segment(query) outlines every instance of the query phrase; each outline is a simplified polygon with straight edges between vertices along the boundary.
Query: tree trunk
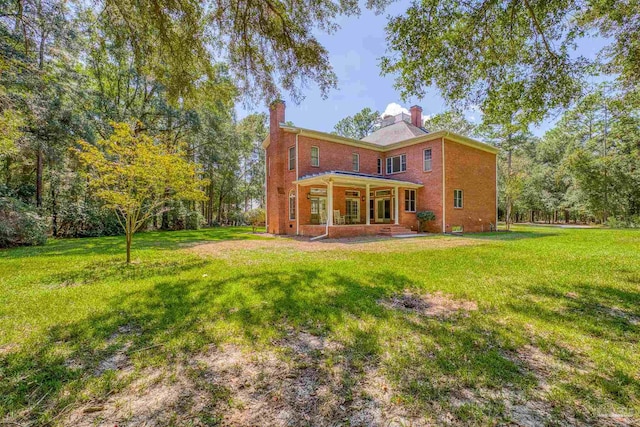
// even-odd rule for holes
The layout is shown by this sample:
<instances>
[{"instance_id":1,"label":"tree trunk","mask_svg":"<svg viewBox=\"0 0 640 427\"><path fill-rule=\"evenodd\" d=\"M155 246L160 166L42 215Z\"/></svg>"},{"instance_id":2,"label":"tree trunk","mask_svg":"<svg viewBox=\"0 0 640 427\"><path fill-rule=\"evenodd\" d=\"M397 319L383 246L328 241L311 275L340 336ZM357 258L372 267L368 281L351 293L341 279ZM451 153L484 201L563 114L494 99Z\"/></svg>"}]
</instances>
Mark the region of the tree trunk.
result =
<instances>
[{"instance_id":1,"label":"tree trunk","mask_svg":"<svg viewBox=\"0 0 640 427\"><path fill-rule=\"evenodd\" d=\"M42 146L38 146L36 157L36 207L40 208L42 205L43 179L43 151L41 147Z\"/></svg>"},{"instance_id":2,"label":"tree trunk","mask_svg":"<svg viewBox=\"0 0 640 427\"><path fill-rule=\"evenodd\" d=\"M57 211L57 197L55 189L55 186L53 181L50 182L51 192L51 199L52 221L52 232L54 237L58 237Z\"/></svg>"},{"instance_id":3,"label":"tree trunk","mask_svg":"<svg viewBox=\"0 0 640 427\"><path fill-rule=\"evenodd\" d=\"M126 263L129 264L130 264L131 260L131 241L132 239L130 234L128 233L127 232L126 241Z\"/></svg>"}]
</instances>

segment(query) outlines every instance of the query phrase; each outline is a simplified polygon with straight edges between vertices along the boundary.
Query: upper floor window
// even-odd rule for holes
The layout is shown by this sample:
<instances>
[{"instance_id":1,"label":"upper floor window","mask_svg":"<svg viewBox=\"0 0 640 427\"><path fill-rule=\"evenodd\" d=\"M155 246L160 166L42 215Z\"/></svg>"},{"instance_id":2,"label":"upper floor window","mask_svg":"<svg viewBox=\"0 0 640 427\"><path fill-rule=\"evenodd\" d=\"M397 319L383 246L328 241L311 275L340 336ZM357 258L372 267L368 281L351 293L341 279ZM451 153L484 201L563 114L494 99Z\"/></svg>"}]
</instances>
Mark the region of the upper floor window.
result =
<instances>
[{"instance_id":1,"label":"upper floor window","mask_svg":"<svg viewBox=\"0 0 640 427\"><path fill-rule=\"evenodd\" d=\"M389 174L397 173L406 171L406 154L386 158L386 173Z\"/></svg>"},{"instance_id":2,"label":"upper floor window","mask_svg":"<svg viewBox=\"0 0 640 427\"><path fill-rule=\"evenodd\" d=\"M423 169L426 173L427 172L432 170L432 150L430 149L425 149L423 152Z\"/></svg>"},{"instance_id":3,"label":"upper floor window","mask_svg":"<svg viewBox=\"0 0 640 427\"><path fill-rule=\"evenodd\" d=\"M409 189L405 190L405 211L410 212L415 212L416 210L416 191L411 189L412 190Z\"/></svg>"},{"instance_id":4,"label":"upper floor window","mask_svg":"<svg viewBox=\"0 0 640 427\"><path fill-rule=\"evenodd\" d=\"M315 146L312 146L311 149L311 166L315 167L319 167L319 148Z\"/></svg>"},{"instance_id":5,"label":"upper floor window","mask_svg":"<svg viewBox=\"0 0 640 427\"><path fill-rule=\"evenodd\" d=\"M463 208L463 190L457 189L455 190L454 191L454 208Z\"/></svg>"},{"instance_id":6,"label":"upper floor window","mask_svg":"<svg viewBox=\"0 0 640 427\"><path fill-rule=\"evenodd\" d=\"M288 162L288 170L295 170L296 158L295 146L293 146L289 148Z\"/></svg>"},{"instance_id":7,"label":"upper floor window","mask_svg":"<svg viewBox=\"0 0 640 427\"><path fill-rule=\"evenodd\" d=\"M296 218L296 197L295 193L292 189L289 194L289 220L295 220Z\"/></svg>"},{"instance_id":8,"label":"upper floor window","mask_svg":"<svg viewBox=\"0 0 640 427\"><path fill-rule=\"evenodd\" d=\"M352 156L352 165L353 171L358 172L359 170L359 154L355 153L353 153Z\"/></svg>"},{"instance_id":9,"label":"upper floor window","mask_svg":"<svg viewBox=\"0 0 640 427\"><path fill-rule=\"evenodd\" d=\"M382 175L383 171L382 170L383 166L382 165L382 160L383 159L379 158L377 160L377 174Z\"/></svg>"}]
</instances>

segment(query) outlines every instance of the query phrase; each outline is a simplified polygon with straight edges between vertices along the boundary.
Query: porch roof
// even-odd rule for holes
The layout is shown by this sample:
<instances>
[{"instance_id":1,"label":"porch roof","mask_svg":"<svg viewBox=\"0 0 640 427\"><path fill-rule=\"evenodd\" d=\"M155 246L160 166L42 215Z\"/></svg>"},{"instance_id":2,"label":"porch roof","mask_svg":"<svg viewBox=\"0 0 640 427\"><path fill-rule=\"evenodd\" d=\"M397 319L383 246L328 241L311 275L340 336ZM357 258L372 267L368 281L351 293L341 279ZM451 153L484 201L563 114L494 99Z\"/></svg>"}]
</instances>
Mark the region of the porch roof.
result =
<instances>
[{"instance_id":1,"label":"porch roof","mask_svg":"<svg viewBox=\"0 0 640 427\"><path fill-rule=\"evenodd\" d=\"M354 172L338 171L328 171L320 173L307 175L293 181L294 184L307 185L321 184L326 185L330 180L335 185L341 185L359 187L363 187L367 184L379 187L393 187L395 186L414 189L423 187L423 184L375 175Z\"/></svg>"}]
</instances>

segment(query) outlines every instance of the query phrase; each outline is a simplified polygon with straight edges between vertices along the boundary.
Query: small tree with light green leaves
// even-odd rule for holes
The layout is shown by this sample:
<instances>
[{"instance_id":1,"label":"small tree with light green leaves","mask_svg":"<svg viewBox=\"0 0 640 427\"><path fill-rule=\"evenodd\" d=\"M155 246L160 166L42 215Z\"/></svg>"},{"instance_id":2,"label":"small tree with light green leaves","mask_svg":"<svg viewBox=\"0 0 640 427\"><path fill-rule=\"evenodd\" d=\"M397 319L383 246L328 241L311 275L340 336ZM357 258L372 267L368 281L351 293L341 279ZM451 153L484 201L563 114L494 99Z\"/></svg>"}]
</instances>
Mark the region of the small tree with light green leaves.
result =
<instances>
[{"instance_id":1,"label":"small tree with light green leaves","mask_svg":"<svg viewBox=\"0 0 640 427\"><path fill-rule=\"evenodd\" d=\"M94 195L115 211L126 236L126 262L131 263L131 246L133 234L150 218L158 213L168 200L202 201L207 200L202 189L208 183L198 177L196 164L188 162L183 156L180 148L170 149L167 144L158 143L146 134L134 132L127 123L112 123L114 131L108 139L99 140L95 146L84 141L79 141L80 148L75 150L89 180L89 186Z\"/></svg>"}]
</instances>

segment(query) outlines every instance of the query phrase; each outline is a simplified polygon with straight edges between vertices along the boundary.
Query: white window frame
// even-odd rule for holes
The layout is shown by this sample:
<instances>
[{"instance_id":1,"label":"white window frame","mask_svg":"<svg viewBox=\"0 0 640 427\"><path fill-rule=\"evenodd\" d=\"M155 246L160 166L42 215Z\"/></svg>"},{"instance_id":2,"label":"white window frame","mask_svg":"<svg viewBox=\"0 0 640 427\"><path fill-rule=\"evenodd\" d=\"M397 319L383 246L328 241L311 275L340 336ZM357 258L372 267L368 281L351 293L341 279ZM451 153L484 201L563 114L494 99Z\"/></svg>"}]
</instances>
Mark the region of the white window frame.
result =
<instances>
[{"instance_id":1,"label":"white window frame","mask_svg":"<svg viewBox=\"0 0 640 427\"><path fill-rule=\"evenodd\" d=\"M291 146L288 150L288 170L291 171L295 169L296 155L295 150L295 146Z\"/></svg>"},{"instance_id":2,"label":"white window frame","mask_svg":"<svg viewBox=\"0 0 640 427\"><path fill-rule=\"evenodd\" d=\"M352 153L352 168L354 172L359 172L359 158L360 158L358 153Z\"/></svg>"},{"instance_id":3,"label":"white window frame","mask_svg":"<svg viewBox=\"0 0 640 427\"><path fill-rule=\"evenodd\" d=\"M289 220L293 222L296 218L296 194L294 190L289 191Z\"/></svg>"},{"instance_id":4,"label":"white window frame","mask_svg":"<svg viewBox=\"0 0 640 427\"><path fill-rule=\"evenodd\" d=\"M350 220L351 220L355 217L359 223L360 217L360 200L359 198L351 197L347 197L345 200L345 216L349 216ZM355 205L356 210L355 215L352 211L350 214L350 204L352 208Z\"/></svg>"},{"instance_id":5,"label":"white window frame","mask_svg":"<svg viewBox=\"0 0 640 427\"><path fill-rule=\"evenodd\" d=\"M348 198L360 198L360 191L356 190L346 190L345 193L345 197Z\"/></svg>"},{"instance_id":6,"label":"white window frame","mask_svg":"<svg viewBox=\"0 0 640 427\"><path fill-rule=\"evenodd\" d=\"M464 200L463 190L461 189L454 189L454 208L457 209L462 209L464 205L463 199ZM459 198L460 204L461 205L457 206L458 196L459 193Z\"/></svg>"},{"instance_id":7,"label":"white window frame","mask_svg":"<svg viewBox=\"0 0 640 427\"><path fill-rule=\"evenodd\" d=\"M386 159L386 174L389 175L406 172L407 168L406 159L406 154L399 154L399 155L388 157ZM399 158L399 171L393 171L393 163L395 158Z\"/></svg>"},{"instance_id":8,"label":"white window frame","mask_svg":"<svg viewBox=\"0 0 640 427\"><path fill-rule=\"evenodd\" d=\"M311 149L311 166L314 167L319 167L320 165L319 151L319 147L315 146L312 146ZM316 164L314 164L314 150L315 150L317 154L316 154L315 158L316 160Z\"/></svg>"},{"instance_id":9,"label":"white window frame","mask_svg":"<svg viewBox=\"0 0 640 427\"><path fill-rule=\"evenodd\" d=\"M416 212L417 198L417 193L415 189L405 189L405 212ZM409 209L407 209L407 204L409 201ZM412 199L411 197L407 197L409 195L413 195ZM411 202L412 204L414 206L411 206ZM413 209L410 208L412 207Z\"/></svg>"},{"instance_id":10,"label":"white window frame","mask_svg":"<svg viewBox=\"0 0 640 427\"><path fill-rule=\"evenodd\" d=\"M432 170L432 160L433 162L432 149L430 148L423 150L423 171L426 172L431 172ZM429 153L429 157L428 159L426 158L427 154L428 153ZM428 162L428 168L427 165L427 160Z\"/></svg>"}]
</instances>

